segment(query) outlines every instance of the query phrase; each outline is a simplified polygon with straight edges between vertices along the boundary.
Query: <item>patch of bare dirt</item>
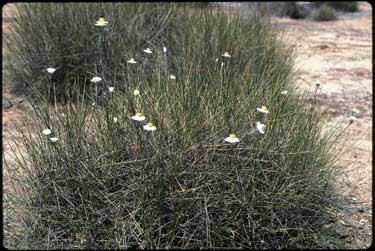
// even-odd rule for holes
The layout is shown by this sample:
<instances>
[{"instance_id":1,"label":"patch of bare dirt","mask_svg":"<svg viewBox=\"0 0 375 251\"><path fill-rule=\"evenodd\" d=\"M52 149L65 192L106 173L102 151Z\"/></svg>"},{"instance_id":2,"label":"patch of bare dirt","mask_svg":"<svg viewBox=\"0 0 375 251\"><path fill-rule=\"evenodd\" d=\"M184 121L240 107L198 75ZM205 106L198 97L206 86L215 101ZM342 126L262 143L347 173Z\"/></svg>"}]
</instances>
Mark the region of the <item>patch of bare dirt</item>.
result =
<instances>
[{"instance_id":1,"label":"patch of bare dirt","mask_svg":"<svg viewBox=\"0 0 375 251\"><path fill-rule=\"evenodd\" d=\"M8 29L9 24L12 19L17 13L16 5L13 3L9 3L5 5L4 5L2 9L2 20L3 20L2 24L3 32L7 31Z\"/></svg>"},{"instance_id":2,"label":"patch of bare dirt","mask_svg":"<svg viewBox=\"0 0 375 251\"><path fill-rule=\"evenodd\" d=\"M297 60L296 64L300 75L299 85L301 90L310 92L312 97L315 87L314 81L318 80L322 82L321 93L318 98L321 106L321 112L327 122L328 127L349 122L349 116L353 115L358 118L342 135L341 144L345 144L347 151L340 157L338 164L342 174L337 181L337 189L351 200L352 204L351 210L341 213L343 226L347 227L347 237L353 242L352 247L357 248L370 247L372 236L372 188L372 73L372 11L370 3L360 2L360 12L340 15L338 21L318 22L310 20L295 20L288 18L272 18L273 23L288 31L289 36L297 50Z\"/></svg>"},{"instance_id":3,"label":"patch of bare dirt","mask_svg":"<svg viewBox=\"0 0 375 251\"><path fill-rule=\"evenodd\" d=\"M6 76L4 66L7 62L6 55L7 54L3 43L2 54L3 52L2 87L2 138L3 142L2 147L2 160L5 165L13 163L13 159L8 156L12 151L10 145L11 141L10 138L15 137L12 133L16 126L22 126L23 122L24 115L31 110L30 105L24 97L18 96L11 93L10 89L10 85L9 81ZM9 31L9 25L12 20L17 13L16 5L9 3L4 5L2 9L2 16L3 42L5 37ZM6 168L4 168L3 176L3 180L4 190L6 190L8 182L7 183L8 177Z\"/></svg>"}]
</instances>

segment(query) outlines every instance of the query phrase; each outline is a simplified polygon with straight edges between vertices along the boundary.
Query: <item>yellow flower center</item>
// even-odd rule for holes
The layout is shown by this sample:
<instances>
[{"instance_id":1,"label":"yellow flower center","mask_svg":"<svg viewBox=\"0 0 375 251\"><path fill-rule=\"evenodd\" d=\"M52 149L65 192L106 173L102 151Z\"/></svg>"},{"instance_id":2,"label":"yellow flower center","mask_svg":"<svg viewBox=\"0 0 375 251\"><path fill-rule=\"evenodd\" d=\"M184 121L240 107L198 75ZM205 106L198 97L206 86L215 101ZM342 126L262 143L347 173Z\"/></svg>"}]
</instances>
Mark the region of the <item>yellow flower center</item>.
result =
<instances>
[{"instance_id":1,"label":"yellow flower center","mask_svg":"<svg viewBox=\"0 0 375 251\"><path fill-rule=\"evenodd\" d=\"M152 127L153 125L154 124L150 122L148 123L147 124L148 127Z\"/></svg>"},{"instance_id":2,"label":"yellow flower center","mask_svg":"<svg viewBox=\"0 0 375 251\"><path fill-rule=\"evenodd\" d=\"M232 133L232 134L229 135L229 137L233 139L236 138L236 135Z\"/></svg>"},{"instance_id":3,"label":"yellow flower center","mask_svg":"<svg viewBox=\"0 0 375 251\"><path fill-rule=\"evenodd\" d=\"M138 117L142 115L140 112L137 112L136 115Z\"/></svg>"},{"instance_id":4,"label":"yellow flower center","mask_svg":"<svg viewBox=\"0 0 375 251\"><path fill-rule=\"evenodd\" d=\"M266 106L262 106L261 109L263 110L267 110L267 107Z\"/></svg>"},{"instance_id":5,"label":"yellow flower center","mask_svg":"<svg viewBox=\"0 0 375 251\"><path fill-rule=\"evenodd\" d=\"M104 22L105 21L104 17L100 17L98 21L100 22Z\"/></svg>"},{"instance_id":6,"label":"yellow flower center","mask_svg":"<svg viewBox=\"0 0 375 251\"><path fill-rule=\"evenodd\" d=\"M266 126L265 124L261 124L261 126L263 129L267 127Z\"/></svg>"}]
</instances>

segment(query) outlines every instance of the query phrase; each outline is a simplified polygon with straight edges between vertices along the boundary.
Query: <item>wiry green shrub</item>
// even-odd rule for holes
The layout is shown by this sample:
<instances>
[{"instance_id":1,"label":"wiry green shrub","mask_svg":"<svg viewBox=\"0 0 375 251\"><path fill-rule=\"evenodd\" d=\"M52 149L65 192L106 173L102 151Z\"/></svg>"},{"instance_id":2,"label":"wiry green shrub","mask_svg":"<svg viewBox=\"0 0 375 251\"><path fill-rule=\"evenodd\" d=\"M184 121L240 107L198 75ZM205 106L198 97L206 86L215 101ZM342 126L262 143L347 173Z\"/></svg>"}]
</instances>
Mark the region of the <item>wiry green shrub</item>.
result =
<instances>
[{"instance_id":1,"label":"wiry green shrub","mask_svg":"<svg viewBox=\"0 0 375 251\"><path fill-rule=\"evenodd\" d=\"M10 70L16 90L22 90L32 85L40 90L45 90L42 79L47 75L45 69L49 67L57 68L54 78L57 82L66 84L69 86L57 85L58 97L63 94L65 88L70 88L71 81L66 81L71 75L76 76L96 75L96 71L104 71L104 65L115 72L117 69L126 67L126 59L139 56L146 47L159 46L165 44L164 34L167 28L173 4L165 3L151 3L139 4L130 2L126 3L22 3L16 4L18 14L10 25L10 35L5 37L7 48L12 56ZM103 32L102 39L107 40L104 55L99 55L98 45L99 27L94 26L95 21L102 17L109 21L109 27ZM113 76L109 75L105 78L114 80ZM112 71L107 70L108 74Z\"/></svg>"},{"instance_id":2,"label":"wiry green shrub","mask_svg":"<svg viewBox=\"0 0 375 251\"><path fill-rule=\"evenodd\" d=\"M174 26L178 32L168 35L168 42L173 48L166 57L160 48L149 46L153 52L147 60L139 58L138 63L126 68L118 67L124 78L122 82L101 81L100 86L115 86L115 91L107 94L108 102L92 105L91 95L76 88L76 98L59 109L47 109L39 104L30 120L27 131L18 131L22 138L19 149L13 157L17 164L7 165L12 187L5 195L5 211L13 217L8 219L6 246L12 247L41 248L180 248L213 247L288 248L325 247L339 243L333 230L323 227L331 219L326 209L335 205L335 196L331 185L334 175L331 138L321 132L323 125L316 114L314 104L307 106L293 89L293 52L281 42L281 34L266 25L253 20L199 13L185 12ZM264 136L254 127L257 120L256 107L267 105L269 109ZM230 144L223 141L230 133L235 133L240 140L239 144ZM130 119L137 112L142 112L147 118L142 122ZM157 131L144 131L145 121L154 123ZM41 130L51 128L52 135L42 135ZM57 135L58 141L53 143L48 139ZM134 89L140 90L140 96L133 96ZM119 92L119 85L124 82L124 90ZM285 89L289 91L286 96L279 93ZM220 56L227 51L231 58ZM17 226L19 231L10 230ZM170 79L172 73L177 79Z\"/></svg>"},{"instance_id":3,"label":"wiry green shrub","mask_svg":"<svg viewBox=\"0 0 375 251\"><path fill-rule=\"evenodd\" d=\"M323 4L318 8L313 11L311 15L314 20L319 21L329 21L336 20L337 18L336 12L334 8L327 4Z\"/></svg>"}]
</instances>

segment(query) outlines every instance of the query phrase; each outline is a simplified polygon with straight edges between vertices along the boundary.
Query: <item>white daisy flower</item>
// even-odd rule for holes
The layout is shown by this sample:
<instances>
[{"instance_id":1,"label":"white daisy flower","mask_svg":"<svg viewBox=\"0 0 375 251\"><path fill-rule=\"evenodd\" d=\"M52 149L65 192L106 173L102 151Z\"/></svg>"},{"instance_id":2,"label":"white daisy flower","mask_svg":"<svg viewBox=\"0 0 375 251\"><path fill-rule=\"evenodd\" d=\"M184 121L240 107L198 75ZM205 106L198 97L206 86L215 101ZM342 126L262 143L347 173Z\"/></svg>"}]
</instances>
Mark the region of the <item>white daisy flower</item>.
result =
<instances>
[{"instance_id":1,"label":"white daisy flower","mask_svg":"<svg viewBox=\"0 0 375 251\"><path fill-rule=\"evenodd\" d=\"M239 141L239 140L236 136L236 135L232 133L228 136L230 137L225 138L224 141L231 143L238 143Z\"/></svg>"},{"instance_id":2,"label":"white daisy flower","mask_svg":"<svg viewBox=\"0 0 375 251\"><path fill-rule=\"evenodd\" d=\"M115 87L108 87L110 93L111 91L111 93L114 92Z\"/></svg>"},{"instance_id":3,"label":"white daisy flower","mask_svg":"<svg viewBox=\"0 0 375 251\"><path fill-rule=\"evenodd\" d=\"M231 56L228 52L224 52L226 53L222 54L223 58L224 57L230 58Z\"/></svg>"},{"instance_id":4,"label":"white daisy flower","mask_svg":"<svg viewBox=\"0 0 375 251\"><path fill-rule=\"evenodd\" d=\"M42 132L43 135L50 135L51 134L51 130L49 129L44 129Z\"/></svg>"},{"instance_id":5,"label":"white daisy flower","mask_svg":"<svg viewBox=\"0 0 375 251\"><path fill-rule=\"evenodd\" d=\"M148 54L152 54L152 51L148 48L147 48L144 50L143 51Z\"/></svg>"},{"instance_id":6,"label":"white daisy flower","mask_svg":"<svg viewBox=\"0 0 375 251\"><path fill-rule=\"evenodd\" d=\"M133 59L135 58L131 58L131 59L127 61L128 63L132 64L136 64L137 62Z\"/></svg>"},{"instance_id":7,"label":"white daisy flower","mask_svg":"<svg viewBox=\"0 0 375 251\"><path fill-rule=\"evenodd\" d=\"M283 95L287 95L288 91L286 90L282 90L284 91L281 91L282 96Z\"/></svg>"},{"instance_id":8,"label":"white daisy flower","mask_svg":"<svg viewBox=\"0 0 375 251\"><path fill-rule=\"evenodd\" d=\"M103 79L101 78L96 76L94 77L90 80L90 81L94 83L97 83L101 81Z\"/></svg>"},{"instance_id":9,"label":"white daisy flower","mask_svg":"<svg viewBox=\"0 0 375 251\"><path fill-rule=\"evenodd\" d=\"M46 69L48 73L52 74L57 70L54 68L48 68Z\"/></svg>"},{"instance_id":10,"label":"white daisy flower","mask_svg":"<svg viewBox=\"0 0 375 251\"><path fill-rule=\"evenodd\" d=\"M134 96L136 96L140 95L140 91L138 90L134 90L134 93L133 91Z\"/></svg>"},{"instance_id":11,"label":"white daisy flower","mask_svg":"<svg viewBox=\"0 0 375 251\"><path fill-rule=\"evenodd\" d=\"M256 125L258 132L261 132L259 133L263 134L265 133L264 129L266 128L266 125L258 121L256 124Z\"/></svg>"},{"instance_id":12,"label":"white daisy flower","mask_svg":"<svg viewBox=\"0 0 375 251\"><path fill-rule=\"evenodd\" d=\"M266 114L270 112L268 111L266 106L263 106L260 108L257 107L256 109L258 112L265 113Z\"/></svg>"},{"instance_id":13,"label":"white daisy flower","mask_svg":"<svg viewBox=\"0 0 375 251\"><path fill-rule=\"evenodd\" d=\"M170 79L175 80L176 78L176 76L172 74L170 75Z\"/></svg>"},{"instance_id":14,"label":"white daisy flower","mask_svg":"<svg viewBox=\"0 0 375 251\"><path fill-rule=\"evenodd\" d=\"M156 129L157 128L153 125L154 124L150 122L148 123L143 127L145 129L143 130L150 131L155 131Z\"/></svg>"},{"instance_id":15,"label":"white daisy flower","mask_svg":"<svg viewBox=\"0 0 375 251\"><path fill-rule=\"evenodd\" d=\"M116 124L118 122L118 118L116 117L114 117L113 120Z\"/></svg>"},{"instance_id":16,"label":"white daisy flower","mask_svg":"<svg viewBox=\"0 0 375 251\"><path fill-rule=\"evenodd\" d=\"M52 142L57 142L58 140L58 138L56 137L51 137L50 140Z\"/></svg>"},{"instance_id":17,"label":"white daisy flower","mask_svg":"<svg viewBox=\"0 0 375 251\"><path fill-rule=\"evenodd\" d=\"M349 117L350 123L354 123L353 122L358 120L355 116L351 116Z\"/></svg>"},{"instance_id":18,"label":"white daisy flower","mask_svg":"<svg viewBox=\"0 0 375 251\"><path fill-rule=\"evenodd\" d=\"M138 112L133 116L131 118L136 121L141 121L145 120L145 116L144 116L139 112Z\"/></svg>"},{"instance_id":19,"label":"white daisy flower","mask_svg":"<svg viewBox=\"0 0 375 251\"><path fill-rule=\"evenodd\" d=\"M360 112L360 110L356 108L354 108L350 111L354 114L359 114Z\"/></svg>"},{"instance_id":20,"label":"white daisy flower","mask_svg":"<svg viewBox=\"0 0 375 251\"><path fill-rule=\"evenodd\" d=\"M99 26L102 27L107 25L109 23L102 17L101 16L98 20L97 22L96 20L95 26Z\"/></svg>"},{"instance_id":21,"label":"white daisy flower","mask_svg":"<svg viewBox=\"0 0 375 251\"><path fill-rule=\"evenodd\" d=\"M164 51L162 52L167 53L167 49L164 45L163 50Z\"/></svg>"}]
</instances>

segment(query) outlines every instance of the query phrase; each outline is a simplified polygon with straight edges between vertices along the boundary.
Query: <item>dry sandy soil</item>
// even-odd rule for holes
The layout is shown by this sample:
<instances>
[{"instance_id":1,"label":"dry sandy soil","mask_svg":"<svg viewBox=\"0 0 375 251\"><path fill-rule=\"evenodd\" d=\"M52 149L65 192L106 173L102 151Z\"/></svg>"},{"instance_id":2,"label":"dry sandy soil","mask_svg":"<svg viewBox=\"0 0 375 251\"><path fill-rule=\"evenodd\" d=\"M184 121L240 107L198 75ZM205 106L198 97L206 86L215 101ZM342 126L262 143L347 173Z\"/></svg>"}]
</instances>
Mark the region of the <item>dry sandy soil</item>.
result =
<instances>
[{"instance_id":1,"label":"dry sandy soil","mask_svg":"<svg viewBox=\"0 0 375 251\"><path fill-rule=\"evenodd\" d=\"M351 206L345 210L335 212L343 229L343 238L348 238L351 243L350 248L365 248L371 244L372 234L372 144L372 12L370 4L362 2L360 6L360 12L340 15L338 21L320 22L308 20L293 20L289 18L282 18L272 17L271 22L288 31L289 37L297 50L297 70L300 75L299 88L312 94L315 88L314 80L319 80L322 84L319 100L322 115L327 122L327 129L339 123L343 126L347 125L353 108L358 111L353 114L359 119L344 131L341 144L348 146L348 151L339 158L338 165L343 173L337 181L337 189L351 201ZM3 98L9 98L14 106L3 110L2 121L4 143L9 137L9 132L12 128L10 121L19 119L29 109L26 102L22 102L22 98L10 94L3 81ZM6 5L3 9L3 14L15 15L14 5ZM5 33L10 19L5 18L2 25ZM4 151L10 150L4 144Z\"/></svg>"},{"instance_id":2,"label":"dry sandy soil","mask_svg":"<svg viewBox=\"0 0 375 251\"><path fill-rule=\"evenodd\" d=\"M340 143L348 148L346 153L341 156L338 162L339 167L343 173L337 181L337 188L353 202L352 210L345 212L338 212L338 216L341 216L343 225L347 227L347 238L353 238L353 247L367 247L371 244L372 204L372 12L371 5L367 3L360 3L360 12L349 14L340 15L338 21L320 22L308 20L295 20L288 18L272 18L271 22L288 31L289 36L297 51L297 60L296 65L300 76L299 83L299 88L312 94L315 90L314 81L319 80L322 84L319 100L322 115L327 122L327 129L339 123L342 127L348 124L353 109L358 111L353 114L359 119L345 130Z\"/></svg>"}]
</instances>

